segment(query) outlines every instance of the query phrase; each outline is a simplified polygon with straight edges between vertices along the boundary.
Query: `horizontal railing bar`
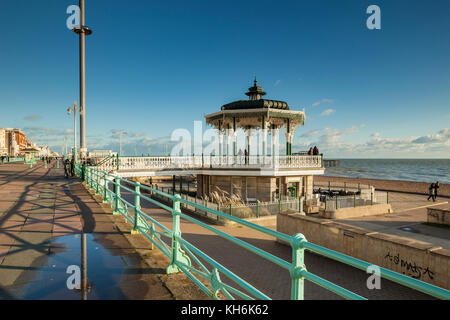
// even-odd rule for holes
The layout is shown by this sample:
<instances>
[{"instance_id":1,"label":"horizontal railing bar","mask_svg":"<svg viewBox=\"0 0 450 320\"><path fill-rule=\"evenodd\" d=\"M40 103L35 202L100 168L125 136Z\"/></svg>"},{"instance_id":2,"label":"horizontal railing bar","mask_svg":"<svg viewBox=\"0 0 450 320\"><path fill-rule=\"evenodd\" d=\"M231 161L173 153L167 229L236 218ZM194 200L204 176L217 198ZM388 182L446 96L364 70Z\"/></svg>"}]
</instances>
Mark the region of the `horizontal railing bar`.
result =
<instances>
[{"instance_id":1,"label":"horizontal railing bar","mask_svg":"<svg viewBox=\"0 0 450 320\"><path fill-rule=\"evenodd\" d=\"M367 299L350 291L335 284L318 276L307 271L301 271L301 275L306 279L338 295L347 299L356 300L367 300Z\"/></svg>"},{"instance_id":2,"label":"horizontal railing bar","mask_svg":"<svg viewBox=\"0 0 450 320\"><path fill-rule=\"evenodd\" d=\"M280 258L275 256L252 245L239 239L227 234L208 225L204 223L182 213L180 213L180 216L211 231L215 233L221 237L226 239L262 257L263 257L285 269L289 270L291 268L291 264Z\"/></svg>"},{"instance_id":3,"label":"horizontal railing bar","mask_svg":"<svg viewBox=\"0 0 450 320\"><path fill-rule=\"evenodd\" d=\"M442 299L450 300L450 291L404 275L378 266L376 266L380 269L381 277L392 281L427 294ZM320 246L307 241L302 243L304 248L310 251L357 268L367 272L368 267L375 265L352 257Z\"/></svg>"},{"instance_id":4,"label":"horizontal railing bar","mask_svg":"<svg viewBox=\"0 0 450 320\"><path fill-rule=\"evenodd\" d=\"M180 202L190 205L214 214L218 215L223 218L236 222L240 224L261 232L267 234L276 238L290 243L292 237L282 233L255 224L233 216L221 212L190 201L183 199L179 199Z\"/></svg>"},{"instance_id":5,"label":"horizontal railing bar","mask_svg":"<svg viewBox=\"0 0 450 320\"><path fill-rule=\"evenodd\" d=\"M186 246L191 250L195 252L210 264L214 266L230 279L243 288L262 299L266 300L270 300L270 298L239 277L229 270L224 267L220 264L214 260L190 243L183 239L178 237L177 239L185 246Z\"/></svg>"}]
</instances>

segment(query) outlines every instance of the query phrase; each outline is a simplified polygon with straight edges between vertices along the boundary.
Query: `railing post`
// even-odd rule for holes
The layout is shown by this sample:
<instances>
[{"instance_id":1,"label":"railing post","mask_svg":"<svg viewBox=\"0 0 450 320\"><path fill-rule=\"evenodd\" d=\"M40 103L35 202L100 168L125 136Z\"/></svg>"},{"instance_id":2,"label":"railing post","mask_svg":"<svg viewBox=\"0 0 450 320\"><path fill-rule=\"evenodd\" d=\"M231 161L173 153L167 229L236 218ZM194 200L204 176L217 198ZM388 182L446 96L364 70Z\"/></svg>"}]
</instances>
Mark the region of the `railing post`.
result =
<instances>
[{"instance_id":1,"label":"railing post","mask_svg":"<svg viewBox=\"0 0 450 320\"><path fill-rule=\"evenodd\" d=\"M300 199L299 202L300 200L299 205L299 212L303 212L305 210L303 209L304 197L302 196L298 199Z\"/></svg>"},{"instance_id":2,"label":"railing post","mask_svg":"<svg viewBox=\"0 0 450 320\"><path fill-rule=\"evenodd\" d=\"M133 228L131 232L132 234L136 234L140 233L138 228L140 223L140 219L139 212L141 210L140 199L141 194L140 189L140 185L142 185L138 182L135 182L134 201L134 219Z\"/></svg>"},{"instance_id":3,"label":"railing post","mask_svg":"<svg viewBox=\"0 0 450 320\"><path fill-rule=\"evenodd\" d=\"M229 209L229 213L231 217L232 215L232 205L230 202Z\"/></svg>"},{"instance_id":4,"label":"railing post","mask_svg":"<svg viewBox=\"0 0 450 320\"><path fill-rule=\"evenodd\" d=\"M183 264L191 266L191 262L189 258L181 248L178 238L181 238L180 221L180 215L181 211L180 206L180 196L176 194L173 198L173 208L172 212L173 218L172 243L172 254L171 261L169 265L166 269L166 273L169 274L176 273L180 271L178 264Z\"/></svg>"},{"instance_id":5,"label":"railing post","mask_svg":"<svg viewBox=\"0 0 450 320\"><path fill-rule=\"evenodd\" d=\"M107 174L108 173L104 172L104 177L103 175L104 181L103 203L107 203L109 202L107 198L108 196L108 189L109 185L108 184Z\"/></svg>"},{"instance_id":6,"label":"railing post","mask_svg":"<svg viewBox=\"0 0 450 320\"><path fill-rule=\"evenodd\" d=\"M93 167L89 168L90 173L89 186L90 189L93 189L93 177L94 179L93 174L93 168L91 168Z\"/></svg>"},{"instance_id":7,"label":"railing post","mask_svg":"<svg viewBox=\"0 0 450 320\"><path fill-rule=\"evenodd\" d=\"M337 211L338 207L338 197L336 194L336 202L335 200L336 206L335 208Z\"/></svg>"},{"instance_id":8,"label":"railing post","mask_svg":"<svg viewBox=\"0 0 450 320\"><path fill-rule=\"evenodd\" d=\"M389 204L389 194L390 193L386 192L386 203Z\"/></svg>"},{"instance_id":9,"label":"railing post","mask_svg":"<svg viewBox=\"0 0 450 320\"><path fill-rule=\"evenodd\" d=\"M325 212L327 209L327 196L325 196Z\"/></svg>"},{"instance_id":10,"label":"railing post","mask_svg":"<svg viewBox=\"0 0 450 320\"><path fill-rule=\"evenodd\" d=\"M96 172L96 185L95 194L99 195L98 194L100 193L99 189L100 179L99 170L97 167Z\"/></svg>"},{"instance_id":11,"label":"railing post","mask_svg":"<svg viewBox=\"0 0 450 320\"><path fill-rule=\"evenodd\" d=\"M371 190L371 205L373 205L373 193Z\"/></svg>"},{"instance_id":12,"label":"railing post","mask_svg":"<svg viewBox=\"0 0 450 320\"><path fill-rule=\"evenodd\" d=\"M116 157L116 169L118 172L119 168L119 154L117 154Z\"/></svg>"},{"instance_id":13,"label":"railing post","mask_svg":"<svg viewBox=\"0 0 450 320\"><path fill-rule=\"evenodd\" d=\"M353 200L354 204L354 207L356 207L356 195L355 193L353 198L355 199L353 199L354 201Z\"/></svg>"},{"instance_id":14,"label":"railing post","mask_svg":"<svg viewBox=\"0 0 450 320\"><path fill-rule=\"evenodd\" d=\"M281 213L281 194L280 197L278 200L278 213Z\"/></svg>"},{"instance_id":15,"label":"railing post","mask_svg":"<svg viewBox=\"0 0 450 320\"><path fill-rule=\"evenodd\" d=\"M121 178L119 177L115 177L115 202L113 214L116 215L120 214L120 210L119 205L120 207L120 201L119 199L121 195L120 187L121 183Z\"/></svg>"},{"instance_id":16,"label":"railing post","mask_svg":"<svg viewBox=\"0 0 450 320\"><path fill-rule=\"evenodd\" d=\"M292 264L290 272L291 280L291 300L304 300L304 278L302 274L306 269L304 262L304 252L303 243L306 242L305 236L301 234L297 234L292 237L291 243L292 251Z\"/></svg>"},{"instance_id":17,"label":"railing post","mask_svg":"<svg viewBox=\"0 0 450 320\"><path fill-rule=\"evenodd\" d=\"M259 217L259 201L257 201L256 204L256 213L258 219Z\"/></svg>"}]
</instances>

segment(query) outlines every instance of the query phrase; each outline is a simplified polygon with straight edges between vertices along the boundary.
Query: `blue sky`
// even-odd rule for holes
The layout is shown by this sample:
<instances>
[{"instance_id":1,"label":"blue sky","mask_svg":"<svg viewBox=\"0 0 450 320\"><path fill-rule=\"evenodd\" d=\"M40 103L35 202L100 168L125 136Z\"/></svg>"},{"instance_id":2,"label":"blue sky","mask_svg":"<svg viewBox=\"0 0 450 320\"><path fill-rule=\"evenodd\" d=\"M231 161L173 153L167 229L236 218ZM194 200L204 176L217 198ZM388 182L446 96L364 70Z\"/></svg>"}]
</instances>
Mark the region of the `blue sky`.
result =
<instances>
[{"instance_id":1,"label":"blue sky","mask_svg":"<svg viewBox=\"0 0 450 320\"><path fill-rule=\"evenodd\" d=\"M86 0L86 22L95 31L87 40L87 139L89 148L118 148L118 139L111 131L122 129L130 133L122 145L126 154L161 153L173 130L183 127L193 132L193 121L203 119L204 115L218 111L222 104L246 98L244 94L256 75L268 98L286 101L295 110L305 109L307 117L306 125L297 129L294 140L294 152L316 144L327 157L356 158L402 157L406 158L450 158L450 34L450 1L351 1L188 1L128 1ZM54 151L60 152L66 134L72 142L73 119L67 116L66 109L78 96L78 38L66 28L67 6L79 3L75 0L4 0L0 5L0 22L4 30L0 55L0 127L21 127L35 143L50 144ZM381 30L368 30L366 26L366 7L376 3L381 9Z\"/></svg>"}]
</instances>

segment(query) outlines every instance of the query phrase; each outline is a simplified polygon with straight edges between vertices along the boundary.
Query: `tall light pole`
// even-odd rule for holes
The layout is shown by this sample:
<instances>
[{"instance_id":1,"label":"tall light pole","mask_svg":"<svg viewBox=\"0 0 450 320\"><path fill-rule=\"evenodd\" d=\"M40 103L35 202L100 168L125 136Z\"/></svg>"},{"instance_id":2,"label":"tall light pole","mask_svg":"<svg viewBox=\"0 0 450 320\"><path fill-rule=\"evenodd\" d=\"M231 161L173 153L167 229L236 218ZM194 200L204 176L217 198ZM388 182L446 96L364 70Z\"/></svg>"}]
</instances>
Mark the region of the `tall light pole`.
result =
<instances>
[{"instance_id":1,"label":"tall light pole","mask_svg":"<svg viewBox=\"0 0 450 320\"><path fill-rule=\"evenodd\" d=\"M77 26L72 29L73 32L79 35L79 51L80 85L80 151L83 157L87 152L85 136L85 114L86 110L85 91L85 36L92 34L92 30L85 26L85 9L84 0L79 0L80 14L80 26Z\"/></svg>"},{"instance_id":2,"label":"tall light pole","mask_svg":"<svg viewBox=\"0 0 450 320\"><path fill-rule=\"evenodd\" d=\"M119 149L119 156L123 155L122 154L122 135L127 135L128 133L124 131L120 130L117 130L112 133L117 134L119 134L119 142L120 140Z\"/></svg>"},{"instance_id":3,"label":"tall light pole","mask_svg":"<svg viewBox=\"0 0 450 320\"><path fill-rule=\"evenodd\" d=\"M74 115L74 146L73 155L75 163L77 162L77 148L76 129L76 114L79 109L79 107L77 107L77 102L75 101L73 106L68 108L67 110L67 114L70 116L73 111Z\"/></svg>"}]
</instances>

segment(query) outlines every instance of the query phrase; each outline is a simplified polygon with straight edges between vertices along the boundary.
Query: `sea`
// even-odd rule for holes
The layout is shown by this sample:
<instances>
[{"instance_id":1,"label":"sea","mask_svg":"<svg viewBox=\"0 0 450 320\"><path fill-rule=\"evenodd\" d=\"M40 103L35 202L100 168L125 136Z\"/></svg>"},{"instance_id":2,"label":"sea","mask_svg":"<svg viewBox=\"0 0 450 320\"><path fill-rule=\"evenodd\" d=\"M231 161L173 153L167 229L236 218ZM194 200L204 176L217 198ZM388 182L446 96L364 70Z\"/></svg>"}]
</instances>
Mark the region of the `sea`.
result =
<instances>
[{"instance_id":1,"label":"sea","mask_svg":"<svg viewBox=\"0 0 450 320\"><path fill-rule=\"evenodd\" d=\"M333 176L379 179L396 180L401 180L423 182L434 182L438 181L445 184L450 184L450 159L339 159L339 164L335 167L327 167L324 175Z\"/></svg>"}]
</instances>

